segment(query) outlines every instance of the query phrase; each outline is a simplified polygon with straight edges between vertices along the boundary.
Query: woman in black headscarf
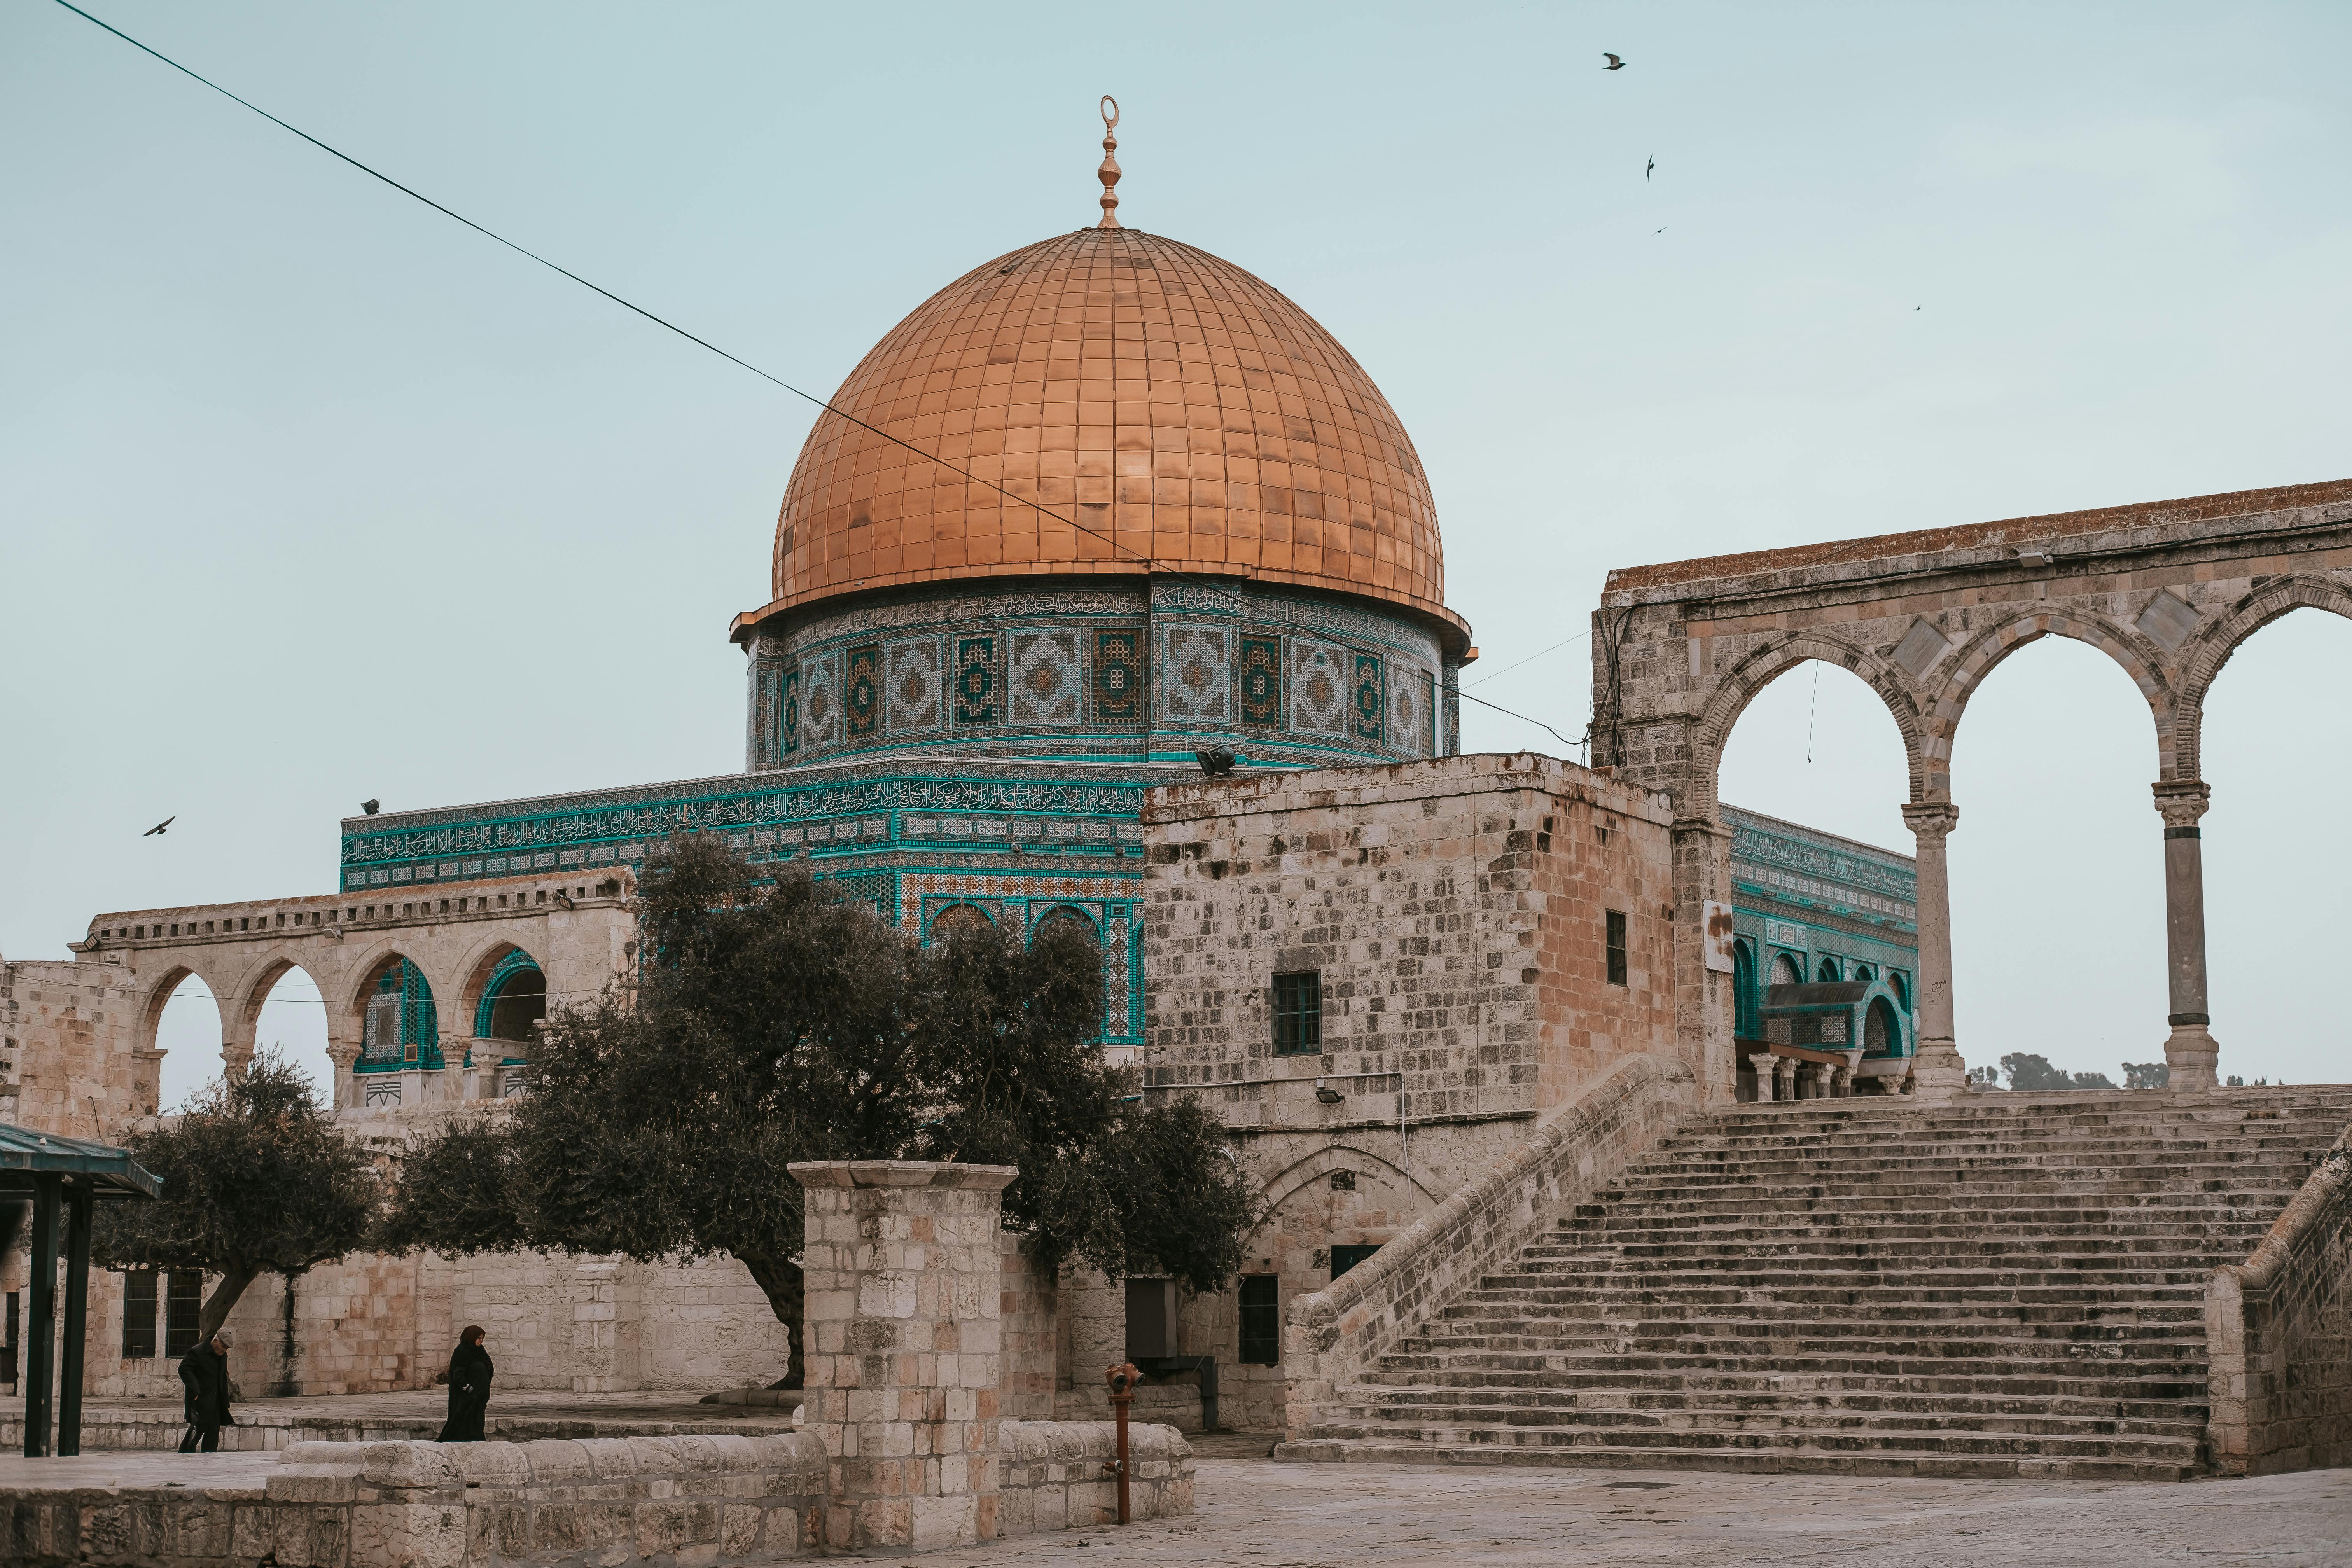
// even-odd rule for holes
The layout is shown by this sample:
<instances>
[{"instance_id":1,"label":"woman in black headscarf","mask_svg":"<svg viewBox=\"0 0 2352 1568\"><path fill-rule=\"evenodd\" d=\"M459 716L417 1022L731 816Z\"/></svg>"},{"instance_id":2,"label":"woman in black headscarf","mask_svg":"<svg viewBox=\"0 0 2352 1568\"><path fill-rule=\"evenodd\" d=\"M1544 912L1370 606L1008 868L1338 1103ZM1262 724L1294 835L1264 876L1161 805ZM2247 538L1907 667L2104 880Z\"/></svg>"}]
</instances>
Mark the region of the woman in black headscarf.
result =
<instances>
[{"instance_id":1,"label":"woman in black headscarf","mask_svg":"<svg viewBox=\"0 0 2352 1568\"><path fill-rule=\"evenodd\" d=\"M478 1324L464 1329L459 1345L453 1353L448 1371L448 1415L437 1442L483 1442L486 1407L495 1366L482 1343L487 1331Z\"/></svg>"}]
</instances>

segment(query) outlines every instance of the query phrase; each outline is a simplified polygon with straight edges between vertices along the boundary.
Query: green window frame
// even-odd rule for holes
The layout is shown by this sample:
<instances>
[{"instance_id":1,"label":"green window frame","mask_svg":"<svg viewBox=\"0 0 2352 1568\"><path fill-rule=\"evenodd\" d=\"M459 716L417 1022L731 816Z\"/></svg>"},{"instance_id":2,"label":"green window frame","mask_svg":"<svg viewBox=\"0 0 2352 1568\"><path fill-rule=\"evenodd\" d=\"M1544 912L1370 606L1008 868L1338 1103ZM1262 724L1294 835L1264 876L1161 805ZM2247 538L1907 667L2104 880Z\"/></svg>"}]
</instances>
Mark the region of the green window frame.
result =
<instances>
[{"instance_id":1,"label":"green window frame","mask_svg":"<svg viewBox=\"0 0 2352 1568\"><path fill-rule=\"evenodd\" d=\"M1335 1246L1330 1248L1330 1277L1335 1281L1351 1269L1368 1259L1380 1250L1380 1244L1350 1244Z\"/></svg>"},{"instance_id":2,"label":"green window frame","mask_svg":"<svg viewBox=\"0 0 2352 1568\"><path fill-rule=\"evenodd\" d=\"M124 1276L123 1317L121 1356L126 1360L152 1360L157 1352L159 1274L152 1269L129 1270Z\"/></svg>"},{"instance_id":3,"label":"green window frame","mask_svg":"<svg viewBox=\"0 0 2352 1568\"><path fill-rule=\"evenodd\" d=\"M1275 974L1272 984L1273 1048L1276 1055L1320 1054L1320 971L1305 971Z\"/></svg>"}]
</instances>

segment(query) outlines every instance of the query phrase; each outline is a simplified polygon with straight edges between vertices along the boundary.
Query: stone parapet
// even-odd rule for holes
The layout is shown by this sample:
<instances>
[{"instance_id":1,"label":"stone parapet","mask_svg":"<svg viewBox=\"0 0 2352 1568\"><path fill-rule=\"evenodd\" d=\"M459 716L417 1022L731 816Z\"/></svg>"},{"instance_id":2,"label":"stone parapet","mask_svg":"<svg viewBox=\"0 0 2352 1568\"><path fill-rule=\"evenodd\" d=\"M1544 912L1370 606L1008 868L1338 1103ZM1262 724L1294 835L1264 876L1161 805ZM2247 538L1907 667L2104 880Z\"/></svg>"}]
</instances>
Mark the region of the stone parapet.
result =
<instances>
[{"instance_id":1,"label":"stone parapet","mask_svg":"<svg viewBox=\"0 0 2352 1568\"><path fill-rule=\"evenodd\" d=\"M999 1426L997 1535L1006 1537L1117 1523L1116 1429L1114 1422L1004 1422ZM1194 1508L1194 1465L1192 1448L1176 1428L1161 1424L1135 1423L1129 1426L1130 1519L1142 1520L1192 1514Z\"/></svg>"},{"instance_id":2,"label":"stone parapet","mask_svg":"<svg viewBox=\"0 0 2352 1568\"><path fill-rule=\"evenodd\" d=\"M1633 1163L1698 1103L1699 1089L1688 1065L1643 1056L1625 1058L1584 1094L1550 1114L1507 1154L1328 1289L1292 1300L1283 1331L1283 1358L1288 1373L1286 1427L1295 1442L1311 1423L1315 1407L1328 1402L1389 1346L1515 1253L1570 1205L1583 1199Z\"/></svg>"},{"instance_id":3,"label":"stone parapet","mask_svg":"<svg viewBox=\"0 0 2352 1568\"><path fill-rule=\"evenodd\" d=\"M2205 1293L2210 1463L2224 1475L2256 1475L2352 1465L2352 1127L2328 1151L2245 1263L2217 1268Z\"/></svg>"}]
</instances>

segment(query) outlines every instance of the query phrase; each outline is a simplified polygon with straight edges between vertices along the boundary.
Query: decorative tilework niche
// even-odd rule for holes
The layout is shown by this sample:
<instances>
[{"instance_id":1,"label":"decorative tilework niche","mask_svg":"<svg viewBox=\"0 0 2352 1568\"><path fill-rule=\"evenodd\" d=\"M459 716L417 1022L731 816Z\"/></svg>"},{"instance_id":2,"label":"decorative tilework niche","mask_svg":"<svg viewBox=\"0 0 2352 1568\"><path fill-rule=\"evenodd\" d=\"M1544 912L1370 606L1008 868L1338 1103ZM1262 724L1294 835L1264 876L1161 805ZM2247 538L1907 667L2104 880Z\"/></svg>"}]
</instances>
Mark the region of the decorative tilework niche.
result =
<instances>
[{"instance_id":1,"label":"decorative tilework niche","mask_svg":"<svg viewBox=\"0 0 2352 1568\"><path fill-rule=\"evenodd\" d=\"M1142 719L1141 635L1136 627L1097 628L1094 634L1094 662L1093 679L1094 718L1099 724L1139 724Z\"/></svg>"},{"instance_id":2,"label":"decorative tilework niche","mask_svg":"<svg viewBox=\"0 0 2352 1568\"><path fill-rule=\"evenodd\" d=\"M887 704L888 727L895 732L938 728L942 711L941 643L939 638L923 638L889 644Z\"/></svg>"},{"instance_id":3,"label":"decorative tilework niche","mask_svg":"<svg viewBox=\"0 0 2352 1568\"><path fill-rule=\"evenodd\" d=\"M1354 655L1352 678L1355 713L1354 736L1359 742L1378 744L1384 737L1385 687L1383 663L1378 655L1360 653Z\"/></svg>"},{"instance_id":4,"label":"decorative tilework niche","mask_svg":"<svg viewBox=\"0 0 2352 1568\"><path fill-rule=\"evenodd\" d=\"M1084 720L1082 695L1085 687L1079 656L1080 635L1075 628L1013 633L1008 689L1013 724L1076 724Z\"/></svg>"},{"instance_id":5,"label":"decorative tilework niche","mask_svg":"<svg viewBox=\"0 0 2352 1568\"><path fill-rule=\"evenodd\" d=\"M957 726L983 726L997 723L1000 707L994 637L973 637L955 638L954 687L952 700L952 718Z\"/></svg>"},{"instance_id":6,"label":"decorative tilework niche","mask_svg":"<svg viewBox=\"0 0 2352 1568\"><path fill-rule=\"evenodd\" d=\"M1164 720L1176 726L1207 725L1222 727L1230 721L1232 677L1230 659L1231 631L1227 628L1180 626L1164 628L1164 674L1159 682Z\"/></svg>"},{"instance_id":7,"label":"decorative tilework niche","mask_svg":"<svg viewBox=\"0 0 2352 1568\"><path fill-rule=\"evenodd\" d=\"M1242 723L1255 728L1279 729L1282 721L1280 639L1274 637L1244 637L1240 640L1240 669L1239 715Z\"/></svg>"},{"instance_id":8,"label":"decorative tilework niche","mask_svg":"<svg viewBox=\"0 0 2352 1568\"><path fill-rule=\"evenodd\" d=\"M844 709L844 737L853 740L869 738L880 733L882 712L880 650L877 644L849 648L846 657Z\"/></svg>"}]
</instances>

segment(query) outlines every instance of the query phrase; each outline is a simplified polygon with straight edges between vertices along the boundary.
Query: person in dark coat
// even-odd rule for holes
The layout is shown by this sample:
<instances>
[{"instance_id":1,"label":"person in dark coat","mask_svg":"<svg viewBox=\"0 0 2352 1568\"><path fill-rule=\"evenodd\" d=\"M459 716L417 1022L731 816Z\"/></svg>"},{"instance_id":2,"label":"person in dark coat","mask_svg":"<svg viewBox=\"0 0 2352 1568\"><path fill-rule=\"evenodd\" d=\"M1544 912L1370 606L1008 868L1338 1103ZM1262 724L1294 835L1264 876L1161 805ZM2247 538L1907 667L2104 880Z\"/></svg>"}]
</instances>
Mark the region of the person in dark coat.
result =
<instances>
[{"instance_id":1,"label":"person in dark coat","mask_svg":"<svg viewBox=\"0 0 2352 1568\"><path fill-rule=\"evenodd\" d=\"M178 1373L184 1388L184 1410L187 1429L178 1448L181 1453L217 1451L221 1426L236 1425L231 1410L231 1388L226 1363L228 1352L234 1342L234 1331L223 1326L207 1342L195 1346L179 1363Z\"/></svg>"},{"instance_id":2,"label":"person in dark coat","mask_svg":"<svg viewBox=\"0 0 2352 1568\"><path fill-rule=\"evenodd\" d=\"M459 1346L454 1351L447 1373L448 1408L447 1419L436 1440L443 1442L483 1442L487 1403L494 1371L493 1362L483 1344L487 1331L477 1324L464 1329Z\"/></svg>"}]
</instances>

